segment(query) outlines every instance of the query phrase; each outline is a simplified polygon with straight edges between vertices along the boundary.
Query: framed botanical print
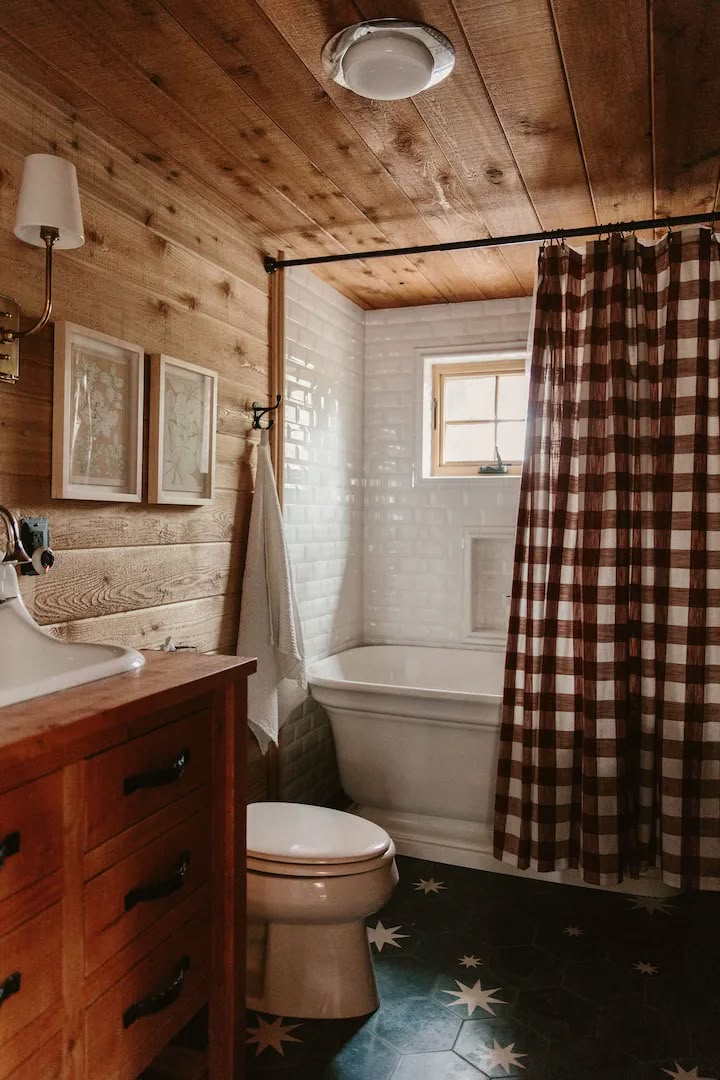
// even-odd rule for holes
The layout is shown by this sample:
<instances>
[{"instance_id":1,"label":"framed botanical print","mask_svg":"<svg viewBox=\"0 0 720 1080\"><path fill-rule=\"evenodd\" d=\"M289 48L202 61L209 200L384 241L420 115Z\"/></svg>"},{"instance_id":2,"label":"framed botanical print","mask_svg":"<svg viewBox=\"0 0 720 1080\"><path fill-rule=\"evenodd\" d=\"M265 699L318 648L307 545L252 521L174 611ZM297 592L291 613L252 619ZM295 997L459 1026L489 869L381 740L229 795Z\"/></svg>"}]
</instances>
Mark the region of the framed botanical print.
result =
<instances>
[{"instance_id":1,"label":"framed botanical print","mask_svg":"<svg viewBox=\"0 0 720 1080\"><path fill-rule=\"evenodd\" d=\"M151 359L151 384L148 491L150 502L189 505L202 505L212 501L215 473L217 397L217 374L210 370L164 355L153 355Z\"/></svg>"},{"instance_id":2,"label":"framed botanical print","mask_svg":"<svg viewBox=\"0 0 720 1080\"><path fill-rule=\"evenodd\" d=\"M67 499L140 502L142 497L142 460L144 369L144 352L141 346L65 321L59 321L55 324L52 471L52 497Z\"/></svg>"}]
</instances>

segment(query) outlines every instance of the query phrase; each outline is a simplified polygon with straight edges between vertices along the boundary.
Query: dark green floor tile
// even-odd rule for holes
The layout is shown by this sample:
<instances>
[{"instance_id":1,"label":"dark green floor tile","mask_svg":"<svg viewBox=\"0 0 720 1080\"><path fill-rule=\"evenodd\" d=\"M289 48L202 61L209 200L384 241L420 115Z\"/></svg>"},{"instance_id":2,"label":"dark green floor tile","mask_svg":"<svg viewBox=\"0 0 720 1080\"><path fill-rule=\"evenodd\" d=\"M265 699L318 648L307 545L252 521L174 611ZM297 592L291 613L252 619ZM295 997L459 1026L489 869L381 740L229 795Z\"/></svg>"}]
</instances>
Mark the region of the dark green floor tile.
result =
<instances>
[{"instance_id":1,"label":"dark green floor tile","mask_svg":"<svg viewBox=\"0 0 720 1080\"><path fill-rule=\"evenodd\" d=\"M511 945L493 948L488 961L493 972L500 980L503 986L510 986L517 989L538 989L546 987L560 987L565 963L550 951L535 945Z\"/></svg>"},{"instance_id":2,"label":"dark green floor tile","mask_svg":"<svg viewBox=\"0 0 720 1080\"><path fill-rule=\"evenodd\" d=\"M451 1049L460 1028L461 1018L455 1016L443 1007L424 997L414 997L389 1002L378 1011L369 1023L375 1033L400 1053L414 1053L436 1050Z\"/></svg>"},{"instance_id":3,"label":"dark green floor tile","mask_svg":"<svg viewBox=\"0 0 720 1080\"><path fill-rule=\"evenodd\" d=\"M612 1008L601 1014L599 1033L602 1042L616 1046L642 1062L652 1062L673 1056L687 1056L691 1048L690 1036L686 1023L676 1016L664 1014L647 1006L633 1006L619 1000Z\"/></svg>"},{"instance_id":4,"label":"dark green floor tile","mask_svg":"<svg viewBox=\"0 0 720 1080\"><path fill-rule=\"evenodd\" d=\"M282 1043L282 1055L270 1045L257 1056L255 1046L248 1047L248 1080L450 1080L497 1080L504 1076L538 1080L668 1080L677 1065L689 1076L720 1080L720 933L720 896L712 894L674 897L668 912L649 913L626 896L399 857L401 883L389 905L368 923L400 928L399 946L371 950L382 1002L373 1017L347 1021L282 1020L284 1025L301 1024L290 1033L301 1041ZM478 1004L470 1018L468 1006L444 991L473 988L479 980L482 991L496 988L492 1015ZM442 882L446 888L426 895L413 886L419 880ZM639 960L657 965L657 975L644 975L632 967ZM503 1051L512 1045L517 1062L505 1069ZM477 957L478 966L462 966L461 957ZM257 1016L249 1014L249 1024L257 1026Z\"/></svg>"},{"instance_id":5,"label":"dark green floor tile","mask_svg":"<svg viewBox=\"0 0 720 1080\"><path fill-rule=\"evenodd\" d=\"M400 1057L396 1051L365 1027L350 1041L343 1046L327 1066L321 1080L389 1080Z\"/></svg>"},{"instance_id":6,"label":"dark green floor tile","mask_svg":"<svg viewBox=\"0 0 720 1080\"><path fill-rule=\"evenodd\" d=\"M626 955L621 962L614 963L605 959L592 956L582 960L572 960L567 963L562 983L566 989L594 1003L601 1009L609 1006L618 998L622 998L629 1009L634 1004L641 1005L644 1000L645 985L649 979L657 979L657 976L644 975L636 971Z\"/></svg>"},{"instance_id":7,"label":"dark green floor tile","mask_svg":"<svg viewBox=\"0 0 720 1080\"><path fill-rule=\"evenodd\" d=\"M590 1002L561 987L531 991L520 991L513 1007L513 1015L543 1037L552 1040L571 1041L574 1037L581 1036L591 1037L597 1034L599 1019L597 1010Z\"/></svg>"},{"instance_id":8,"label":"dark green floor tile","mask_svg":"<svg viewBox=\"0 0 720 1080\"><path fill-rule=\"evenodd\" d=\"M381 1007L392 1000L410 996L422 996L431 992L436 978L435 972L412 957L377 958L375 965L376 980L381 1002Z\"/></svg>"},{"instance_id":9,"label":"dark green floor tile","mask_svg":"<svg viewBox=\"0 0 720 1080\"><path fill-rule=\"evenodd\" d=\"M443 1051L423 1054L404 1055L401 1060L391 1080L484 1080L482 1074L469 1063L451 1051Z\"/></svg>"},{"instance_id":10,"label":"dark green floor tile","mask_svg":"<svg viewBox=\"0 0 720 1080\"><path fill-rule=\"evenodd\" d=\"M498 1017L468 1020L464 1022L454 1048L456 1053L462 1056L492 1080L505 1076L521 1076L529 1080L540 1080L546 1076L549 1043L519 1022Z\"/></svg>"},{"instance_id":11,"label":"dark green floor tile","mask_svg":"<svg viewBox=\"0 0 720 1080\"><path fill-rule=\"evenodd\" d=\"M437 927L434 932L425 931L417 938L413 954L419 961L438 974L462 973L467 970L478 970L487 965L490 950L486 943L480 940L480 934L470 931ZM478 968L465 968L461 961L463 956L476 957L479 961Z\"/></svg>"}]
</instances>

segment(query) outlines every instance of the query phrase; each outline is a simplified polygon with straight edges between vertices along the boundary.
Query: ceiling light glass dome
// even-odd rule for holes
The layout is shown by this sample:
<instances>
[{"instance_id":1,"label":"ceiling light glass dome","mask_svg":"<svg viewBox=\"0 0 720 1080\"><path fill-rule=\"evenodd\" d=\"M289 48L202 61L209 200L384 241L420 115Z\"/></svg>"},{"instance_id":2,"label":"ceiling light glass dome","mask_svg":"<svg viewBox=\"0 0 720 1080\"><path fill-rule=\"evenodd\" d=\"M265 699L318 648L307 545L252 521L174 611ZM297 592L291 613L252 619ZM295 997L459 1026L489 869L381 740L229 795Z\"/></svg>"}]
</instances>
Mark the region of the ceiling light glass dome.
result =
<instances>
[{"instance_id":1,"label":"ceiling light glass dome","mask_svg":"<svg viewBox=\"0 0 720 1080\"><path fill-rule=\"evenodd\" d=\"M411 97L436 84L449 75L454 65L454 49L449 40L437 30L424 24L396 19L377 19L353 25L337 34L326 43L322 56L324 69L328 75L341 85L366 98L376 100L397 100Z\"/></svg>"}]
</instances>

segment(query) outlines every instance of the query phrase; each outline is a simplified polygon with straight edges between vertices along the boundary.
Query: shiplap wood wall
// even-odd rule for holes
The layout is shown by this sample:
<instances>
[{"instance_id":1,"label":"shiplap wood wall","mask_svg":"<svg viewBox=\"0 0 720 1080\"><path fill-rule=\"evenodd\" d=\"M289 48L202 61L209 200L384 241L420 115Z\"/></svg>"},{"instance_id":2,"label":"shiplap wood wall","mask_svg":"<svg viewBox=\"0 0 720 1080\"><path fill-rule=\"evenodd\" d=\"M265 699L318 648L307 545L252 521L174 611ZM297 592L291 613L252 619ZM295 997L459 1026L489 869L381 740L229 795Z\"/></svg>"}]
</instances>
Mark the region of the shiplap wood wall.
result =
<instances>
[{"instance_id":1,"label":"shiplap wood wall","mask_svg":"<svg viewBox=\"0 0 720 1080\"><path fill-rule=\"evenodd\" d=\"M256 244L225 214L179 191L136 160L99 139L65 113L0 74L0 292L16 297L30 318L43 307L43 253L14 239L12 229L23 155L33 152L53 152L74 160L78 171L86 233L86 246L72 252L55 252L55 316L142 344L146 352L164 352L219 371L217 491L213 504L200 508L50 500L53 327L21 345L21 380L14 386L0 383L0 501L21 513L49 516L56 566L46 578L23 578L24 600L38 622L66 641L116 642L137 647L159 646L167 636L205 651L235 652L241 579L252 492L250 403L269 394L267 280Z\"/></svg>"}]
</instances>

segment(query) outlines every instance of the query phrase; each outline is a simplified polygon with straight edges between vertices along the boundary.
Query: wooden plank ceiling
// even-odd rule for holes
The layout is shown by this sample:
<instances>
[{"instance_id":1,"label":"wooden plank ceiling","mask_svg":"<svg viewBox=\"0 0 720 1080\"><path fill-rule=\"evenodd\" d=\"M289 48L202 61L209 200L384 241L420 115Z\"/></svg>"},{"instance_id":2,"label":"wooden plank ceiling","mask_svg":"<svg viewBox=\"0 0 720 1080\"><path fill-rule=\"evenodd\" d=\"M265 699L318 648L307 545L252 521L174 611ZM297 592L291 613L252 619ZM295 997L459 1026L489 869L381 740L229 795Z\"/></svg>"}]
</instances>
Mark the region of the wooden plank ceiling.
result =
<instances>
[{"instance_id":1,"label":"wooden plank ceiling","mask_svg":"<svg viewBox=\"0 0 720 1080\"><path fill-rule=\"evenodd\" d=\"M0 58L4 71L48 97L73 117L171 182L178 191L232 214L268 252L298 256L451 240L642 217L711 211L718 207L720 82L713 53L720 28L718 0L32 0L4 0L0 6ZM456 70L446 82L411 100L391 103L368 102L324 79L320 62L321 46L334 31L365 18L391 15L428 21L451 37L457 52ZM532 288L535 252L528 247L351 263L326 269L322 275L364 308L523 295Z\"/></svg>"}]
</instances>

